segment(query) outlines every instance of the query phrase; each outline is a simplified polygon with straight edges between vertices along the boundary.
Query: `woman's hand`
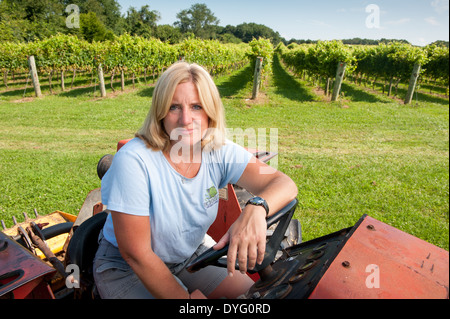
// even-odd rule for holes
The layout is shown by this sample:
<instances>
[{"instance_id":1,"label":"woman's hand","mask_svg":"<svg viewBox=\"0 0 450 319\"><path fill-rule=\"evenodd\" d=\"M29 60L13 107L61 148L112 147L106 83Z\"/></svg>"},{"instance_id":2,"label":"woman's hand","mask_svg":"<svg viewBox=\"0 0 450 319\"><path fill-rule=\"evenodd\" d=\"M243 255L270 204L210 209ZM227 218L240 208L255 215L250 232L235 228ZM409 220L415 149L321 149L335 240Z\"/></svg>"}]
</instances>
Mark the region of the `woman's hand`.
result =
<instances>
[{"instance_id":1,"label":"woman's hand","mask_svg":"<svg viewBox=\"0 0 450 319\"><path fill-rule=\"evenodd\" d=\"M217 250L222 248L229 242L227 261L227 267L229 275L232 276L235 269L236 258L238 259L239 269L243 274L249 269L253 269L258 264L262 264L264 257L266 242L266 232L267 226L265 218L266 214L265 209L259 206L247 205L239 217L214 247Z\"/></svg>"},{"instance_id":2,"label":"woman's hand","mask_svg":"<svg viewBox=\"0 0 450 319\"><path fill-rule=\"evenodd\" d=\"M214 247L217 250L223 248L229 241L229 246L227 258L227 268L230 275L234 273L236 257L237 255L240 271L244 272L255 267L256 263L260 264L263 262L266 245L266 231L267 227L265 210L262 206L247 205L239 217L226 233ZM296 184L286 175L270 167L258 159L254 158L248 164L237 184L251 193L265 199L270 209L269 216L277 212L297 196L298 192Z\"/></svg>"}]
</instances>

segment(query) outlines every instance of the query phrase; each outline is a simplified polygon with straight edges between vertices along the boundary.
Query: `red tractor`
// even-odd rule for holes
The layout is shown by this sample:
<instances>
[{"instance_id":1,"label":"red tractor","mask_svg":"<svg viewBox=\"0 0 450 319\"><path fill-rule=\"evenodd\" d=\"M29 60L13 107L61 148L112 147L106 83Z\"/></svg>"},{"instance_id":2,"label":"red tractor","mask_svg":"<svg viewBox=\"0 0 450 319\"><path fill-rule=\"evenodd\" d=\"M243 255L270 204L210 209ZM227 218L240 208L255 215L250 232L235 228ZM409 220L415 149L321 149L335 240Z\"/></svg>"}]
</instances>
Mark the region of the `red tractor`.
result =
<instances>
[{"instance_id":1,"label":"red tractor","mask_svg":"<svg viewBox=\"0 0 450 319\"><path fill-rule=\"evenodd\" d=\"M407 298L428 299L449 299L449 252L365 215L352 226L310 241L302 242L300 223L292 218L297 205L296 199L267 220L268 236L265 258L262 264L249 274L255 283L242 299L343 299L351 298L362 299L403 299ZM92 273L92 263L97 247L97 237L108 215L101 204L100 188L89 193L77 217L57 211L47 216L37 216L0 232L0 298L57 298L98 298ZM243 205L252 194L234 185L229 185L220 191L219 211L216 220L207 233L217 241L240 214ZM227 246L217 251L210 249L187 266L189 271L195 271L210 264L226 267ZM98 162L97 171L100 179L111 163L113 155L106 155ZM278 154L254 151L255 156L266 162ZM127 141L119 141L118 150Z\"/></svg>"}]
</instances>

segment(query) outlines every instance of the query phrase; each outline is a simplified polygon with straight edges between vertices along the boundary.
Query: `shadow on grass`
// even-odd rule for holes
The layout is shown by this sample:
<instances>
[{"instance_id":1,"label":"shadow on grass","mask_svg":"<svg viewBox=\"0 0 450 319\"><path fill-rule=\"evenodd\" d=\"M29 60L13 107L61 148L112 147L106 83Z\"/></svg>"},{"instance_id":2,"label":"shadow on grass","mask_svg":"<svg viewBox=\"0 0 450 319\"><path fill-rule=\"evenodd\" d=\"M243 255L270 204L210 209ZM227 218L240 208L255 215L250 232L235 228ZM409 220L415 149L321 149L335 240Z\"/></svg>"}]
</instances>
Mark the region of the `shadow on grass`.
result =
<instances>
[{"instance_id":1,"label":"shadow on grass","mask_svg":"<svg viewBox=\"0 0 450 319\"><path fill-rule=\"evenodd\" d=\"M142 97L145 97L152 98L155 87L153 86L149 87L145 87L144 89L139 90L139 92L137 94Z\"/></svg>"},{"instance_id":2,"label":"shadow on grass","mask_svg":"<svg viewBox=\"0 0 450 319\"><path fill-rule=\"evenodd\" d=\"M0 97L4 97L9 99L15 97L16 99L20 99L23 98L24 90L24 88L20 88L22 89L9 89L6 91L0 92ZM34 93L33 91L33 95L34 97Z\"/></svg>"},{"instance_id":3,"label":"shadow on grass","mask_svg":"<svg viewBox=\"0 0 450 319\"><path fill-rule=\"evenodd\" d=\"M373 94L366 92L362 89L350 84L343 82L342 85L341 90L344 94L345 98L350 98L352 101L356 102L380 103L388 103L392 102L390 99L384 96L378 96L377 94Z\"/></svg>"},{"instance_id":4,"label":"shadow on grass","mask_svg":"<svg viewBox=\"0 0 450 319\"><path fill-rule=\"evenodd\" d=\"M221 96L229 98L234 96L241 90L246 87L249 83L253 81L253 75L250 66L246 66L234 74L225 82L218 84L217 86Z\"/></svg>"},{"instance_id":5,"label":"shadow on grass","mask_svg":"<svg viewBox=\"0 0 450 319\"><path fill-rule=\"evenodd\" d=\"M74 81L74 87L71 88L71 81L65 81L65 91L61 91L61 86L59 81L53 82L52 87L53 94L51 93L49 84L45 82L40 84L41 92L43 96L57 95L57 96L73 98L84 97L92 98L93 97L99 97L101 93L98 81L90 84L90 80L83 79L79 80L78 79ZM25 86L19 87L11 87L4 91L0 91L0 99L3 98L13 101L28 97L34 97L35 95L33 85L29 83ZM142 79L135 79L135 88L140 89L143 85L147 86L138 94L145 97L153 95L153 88L148 86L152 85L153 82L151 78L147 77L147 83ZM120 81L120 77L113 82L114 91L111 87L111 83L109 77L105 77L105 87L107 96L113 94L115 92L120 93L122 89ZM133 85L132 79L127 79L125 82L125 91L132 89Z\"/></svg>"},{"instance_id":6,"label":"shadow on grass","mask_svg":"<svg viewBox=\"0 0 450 319\"><path fill-rule=\"evenodd\" d=\"M41 92L43 96L52 95L57 95L65 97L70 97L89 96L94 94L94 86L89 86L70 88L66 87L65 91L62 91L59 85L52 85L53 93L50 93L49 85L40 85ZM22 98L31 96L34 97L35 95L33 86L28 85L26 88L24 87L6 91L0 93L0 97L6 97L12 100L22 99ZM96 96L100 94L100 90L98 86L95 89ZM106 89L108 90L108 86Z\"/></svg>"},{"instance_id":7,"label":"shadow on grass","mask_svg":"<svg viewBox=\"0 0 450 319\"><path fill-rule=\"evenodd\" d=\"M81 96L89 96L89 95L93 96L95 91L96 96L100 94L100 89L98 85L94 88L94 85L90 86L83 87L75 88L59 92L58 95L65 97L71 97L75 98Z\"/></svg>"},{"instance_id":8,"label":"shadow on grass","mask_svg":"<svg viewBox=\"0 0 450 319\"><path fill-rule=\"evenodd\" d=\"M367 92L362 86L358 87L358 86L352 83L342 83L342 90L344 93L345 97L350 97L352 101L379 102L388 103L395 99L403 101L405 98L407 92L407 88L398 87L397 94L392 93L392 96L387 96L387 94L382 92L383 84L377 83L374 91L372 88L371 92ZM413 104L417 102L427 102L445 105L448 106L449 100L443 97L437 96L416 91L413 96ZM396 89L394 87L393 91Z\"/></svg>"},{"instance_id":9,"label":"shadow on grass","mask_svg":"<svg viewBox=\"0 0 450 319\"><path fill-rule=\"evenodd\" d=\"M88 86L86 87L76 88L62 92L58 92L59 95L67 97L90 96L96 96L100 96L100 89L98 83L95 85ZM115 92L119 92L122 90L120 81L113 82L113 87ZM107 95L113 93L111 86L111 81L105 82L105 87ZM127 80L124 82L125 86L125 91L128 89L132 89L133 85L132 80ZM136 79L135 82L135 87L138 88L145 82L142 79L140 84ZM148 81L147 83L152 82Z\"/></svg>"},{"instance_id":10,"label":"shadow on grass","mask_svg":"<svg viewBox=\"0 0 450 319\"><path fill-rule=\"evenodd\" d=\"M446 98L428 94L416 91L413 95L412 103L428 102L433 103L440 104L446 106L450 105L449 104L449 99L446 99ZM402 89L398 89L399 94L401 97L405 97L407 92L407 89Z\"/></svg>"},{"instance_id":11,"label":"shadow on grass","mask_svg":"<svg viewBox=\"0 0 450 319\"><path fill-rule=\"evenodd\" d=\"M284 97L294 101L304 102L311 101L317 101L317 96L307 87L298 82L296 78L288 73L282 66L279 60L278 55L274 55L273 64L273 83L276 88L275 93L284 96Z\"/></svg>"}]
</instances>

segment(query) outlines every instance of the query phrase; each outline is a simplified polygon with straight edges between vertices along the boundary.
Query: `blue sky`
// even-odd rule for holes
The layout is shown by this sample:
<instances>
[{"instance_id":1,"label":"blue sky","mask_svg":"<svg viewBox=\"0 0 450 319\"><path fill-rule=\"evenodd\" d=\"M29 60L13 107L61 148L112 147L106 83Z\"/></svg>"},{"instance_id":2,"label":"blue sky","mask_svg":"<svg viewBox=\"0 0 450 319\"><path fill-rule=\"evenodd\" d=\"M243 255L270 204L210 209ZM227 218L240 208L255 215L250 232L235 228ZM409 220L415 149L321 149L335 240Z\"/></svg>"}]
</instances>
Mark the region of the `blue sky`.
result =
<instances>
[{"instance_id":1,"label":"blue sky","mask_svg":"<svg viewBox=\"0 0 450 319\"><path fill-rule=\"evenodd\" d=\"M277 31L288 40L292 38L301 39L324 40L352 38L356 37L374 39L386 38L405 39L415 45L425 45L437 40L449 41L449 0L345 0L339 1L319 0L204 0L118 0L124 14L131 5L138 9L143 5L149 4L151 10L160 11L161 19L157 24L172 24L177 20L176 14L196 3L205 3L220 21L219 25L236 25L246 22L253 22L266 25ZM378 10L379 20L375 19Z\"/></svg>"}]
</instances>

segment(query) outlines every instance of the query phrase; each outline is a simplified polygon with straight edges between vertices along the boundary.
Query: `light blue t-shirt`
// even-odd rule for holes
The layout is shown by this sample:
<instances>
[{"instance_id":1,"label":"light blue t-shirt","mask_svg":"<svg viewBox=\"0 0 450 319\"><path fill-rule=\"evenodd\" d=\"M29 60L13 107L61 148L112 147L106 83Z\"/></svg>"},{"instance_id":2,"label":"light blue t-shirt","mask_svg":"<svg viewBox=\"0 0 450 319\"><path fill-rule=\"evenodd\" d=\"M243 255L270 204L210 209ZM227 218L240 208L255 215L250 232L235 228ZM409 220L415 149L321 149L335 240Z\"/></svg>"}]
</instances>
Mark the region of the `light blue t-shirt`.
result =
<instances>
[{"instance_id":1,"label":"light blue t-shirt","mask_svg":"<svg viewBox=\"0 0 450 319\"><path fill-rule=\"evenodd\" d=\"M187 178L178 173L169 163L161 151L154 151L146 147L145 143L138 138L134 138L122 147L114 157L112 164L102 180L102 201L109 210L140 216L150 216L152 250L166 263L178 263L182 262L191 256L202 242L207 231L215 219L218 211L219 195L219 189L230 183L236 183L241 176L252 156L249 152L242 147L228 140L220 149L202 153L202 162L198 174L192 179ZM117 243L111 216L109 215L103 229L104 238L117 247Z\"/></svg>"}]
</instances>

